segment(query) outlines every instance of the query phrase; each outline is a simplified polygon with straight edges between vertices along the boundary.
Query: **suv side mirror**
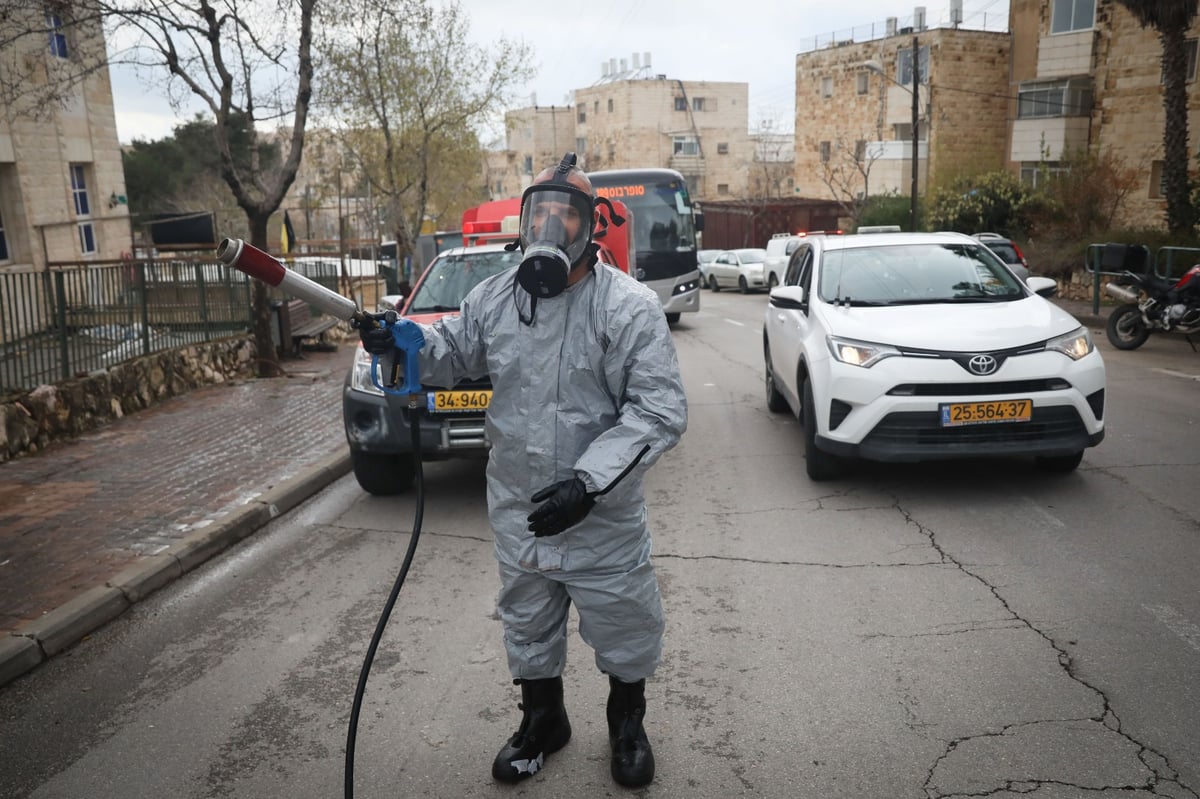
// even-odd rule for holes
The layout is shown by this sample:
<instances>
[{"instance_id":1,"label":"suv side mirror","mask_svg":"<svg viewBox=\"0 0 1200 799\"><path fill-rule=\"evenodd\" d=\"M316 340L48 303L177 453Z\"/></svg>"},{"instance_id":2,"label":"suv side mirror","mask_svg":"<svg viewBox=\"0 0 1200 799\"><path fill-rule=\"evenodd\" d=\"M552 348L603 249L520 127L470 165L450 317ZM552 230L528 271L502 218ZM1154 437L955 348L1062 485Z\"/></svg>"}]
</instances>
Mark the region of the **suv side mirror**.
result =
<instances>
[{"instance_id":1,"label":"suv side mirror","mask_svg":"<svg viewBox=\"0 0 1200 799\"><path fill-rule=\"evenodd\" d=\"M807 310L807 305L804 288L800 286L778 286L769 292L769 303L772 307L795 310Z\"/></svg>"},{"instance_id":2,"label":"suv side mirror","mask_svg":"<svg viewBox=\"0 0 1200 799\"><path fill-rule=\"evenodd\" d=\"M703 232L705 227L704 222L704 215L702 211L694 208L693 211L693 223L694 227L697 232Z\"/></svg>"}]
</instances>

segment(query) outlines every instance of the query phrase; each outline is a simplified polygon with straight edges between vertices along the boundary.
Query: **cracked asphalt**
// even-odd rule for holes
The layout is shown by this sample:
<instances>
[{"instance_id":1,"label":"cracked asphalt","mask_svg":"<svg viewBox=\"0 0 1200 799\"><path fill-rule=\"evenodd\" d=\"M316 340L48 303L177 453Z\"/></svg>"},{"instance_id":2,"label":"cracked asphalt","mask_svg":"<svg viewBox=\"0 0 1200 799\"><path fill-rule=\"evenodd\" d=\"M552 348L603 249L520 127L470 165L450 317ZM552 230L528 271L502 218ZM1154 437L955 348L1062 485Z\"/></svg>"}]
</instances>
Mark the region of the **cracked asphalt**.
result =
<instances>
[{"instance_id":1,"label":"cracked asphalt","mask_svg":"<svg viewBox=\"0 0 1200 799\"><path fill-rule=\"evenodd\" d=\"M719 294L675 333L689 396L690 425L682 443L652 470L646 489L667 623L663 665L648 687L647 726L659 764L655 782L638 796L887 799L978 797L1057 799L1200 799L1200 492L1196 492L1200 359L1182 342L1151 342L1135 353L1104 353L1109 365L1109 437L1072 475L1048 476L1019 461L863 467L847 480L816 485L805 478L800 430L793 419L767 413L760 387L762 297ZM24 755L0 760L0 795L48 799L98 795L306 799L339 793L346 718L362 655L407 544L415 497L366 497L348 476L199 569L153 595L86 641L0 691L0 749ZM519 718L493 608L497 586L479 463L447 462L428 466L422 542L371 673L359 735L356 774L359 794L423 797L623 797L608 777L603 681L573 623L565 679L573 739L536 777L512 789L489 780L490 760Z\"/></svg>"}]
</instances>

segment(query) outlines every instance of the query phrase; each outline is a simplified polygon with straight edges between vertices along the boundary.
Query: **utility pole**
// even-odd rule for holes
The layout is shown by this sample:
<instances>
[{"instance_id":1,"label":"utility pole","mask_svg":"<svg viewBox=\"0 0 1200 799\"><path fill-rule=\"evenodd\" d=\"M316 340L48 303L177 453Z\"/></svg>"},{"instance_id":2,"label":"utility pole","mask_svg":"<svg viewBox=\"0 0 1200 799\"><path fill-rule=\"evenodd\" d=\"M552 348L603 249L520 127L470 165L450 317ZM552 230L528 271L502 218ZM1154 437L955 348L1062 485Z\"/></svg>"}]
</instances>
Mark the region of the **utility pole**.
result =
<instances>
[{"instance_id":1,"label":"utility pole","mask_svg":"<svg viewBox=\"0 0 1200 799\"><path fill-rule=\"evenodd\" d=\"M910 231L917 231L918 211L918 153L919 139L918 135L919 113L919 91L920 77L919 54L919 41L918 36L914 35L912 49L912 76L913 80L912 95L912 117L911 121L912 133L911 199L910 204Z\"/></svg>"}]
</instances>

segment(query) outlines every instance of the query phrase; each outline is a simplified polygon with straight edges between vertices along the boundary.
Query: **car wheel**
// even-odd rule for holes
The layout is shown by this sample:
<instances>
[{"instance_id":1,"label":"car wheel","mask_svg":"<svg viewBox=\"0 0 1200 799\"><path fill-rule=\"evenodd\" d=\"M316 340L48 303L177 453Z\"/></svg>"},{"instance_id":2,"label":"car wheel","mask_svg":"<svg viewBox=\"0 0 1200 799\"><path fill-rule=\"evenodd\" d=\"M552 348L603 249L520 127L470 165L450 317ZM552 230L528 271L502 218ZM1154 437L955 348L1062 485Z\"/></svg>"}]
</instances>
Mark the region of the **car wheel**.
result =
<instances>
[{"instance_id":1,"label":"car wheel","mask_svg":"<svg viewBox=\"0 0 1200 799\"><path fill-rule=\"evenodd\" d=\"M839 478L846 470L845 462L837 456L819 449L816 444L817 423L815 406L810 381L806 379L804 383L802 417L804 433L806 471L810 479L817 482Z\"/></svg>"},{"instance_id":2,"label":"car wheel","mask_svg":"<svg viewBox=\"0 0 1200 799\"><path fill-rule=\"evenodd\" d=\"M372 495L387 496L405 492L410 488L416 475L411 454L397 455L350 450L354 475L361 488Z\"/></svg>"},{"instance_id":3,"label":"car wheel","mask_svg":"<svg viewBox=\"0 0 1200 799\"><path fill-rule=\"evenodd\" d=\"M769 347L764 340L765 375L766 393L766 402L768 410L773 413L782 413L790 409L783 395L778 391L774 377L774 372L770 356Z\"/></svg>"},{"instance_id":4,"label":"car wheel","mask_svg":"<svg viewBox=\"0 0 1200 799\"><path fill-rule=\"evenodd\" d=\"M740 293L745 294L749 293L749 287L745 278L740 276L738 280L738 285Z\"/></svg>"},{"instance_id":5,"label":"car wheel","mask_svg":"<svg viewBox=\"0 0 1200 799\"><path fill-rule=\"evenodd\" d=\"M1106 331L1107 338L1114 347L1123 350L1133 350L1144 344L1151 334L1143 319L1141 312L1136 304L1127 304L1118 307L1112 311L1107 322Z\"/></svg>"},{"instance_id":6,"label":"car wheel","mask_svg":"<svg viewBox=\"0 0 1200 799\"><path fill-rule=\"evenodd\" d=\"M1035 459L1037 467L1043 471L1057 473L1067 473L1073 471L1078 467L1082 460L1083 452L1081 451L1071 455L1063 456L1040 456Z\"/></svg>"},{"instance_id":7,"label":"car wheel","mask_svg":"<svg viewBox=\"0 0 1200 799\"><path fill-rule=\"evenodd\" d=\"M717 280L715 276L710 276L709 279L708 286L712 292L720 292L720 287Z\"/></svg>"},{"instance_id":8,"label":"car wheel","mask_svg":"<svg viewBox=\"0 0 1200 799\"><path fill-rule=\"evenodd\" d=\"M672 312L670 313L666 313L666 319L669 325L677 324L680 321L681 315L679 312Z\"/></svg>"}]
</instances>

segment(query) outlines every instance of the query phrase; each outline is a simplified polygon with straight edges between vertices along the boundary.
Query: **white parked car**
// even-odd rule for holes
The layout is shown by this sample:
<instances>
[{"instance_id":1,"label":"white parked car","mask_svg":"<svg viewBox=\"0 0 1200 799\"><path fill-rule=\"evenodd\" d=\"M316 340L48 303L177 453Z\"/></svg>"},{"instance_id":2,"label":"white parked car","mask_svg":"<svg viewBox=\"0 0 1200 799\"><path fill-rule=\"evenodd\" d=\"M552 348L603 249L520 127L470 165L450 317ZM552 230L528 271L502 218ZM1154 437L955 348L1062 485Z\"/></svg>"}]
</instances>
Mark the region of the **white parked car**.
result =
<instances>
[{"instance_id":1,"label":"white parked car","mask_svg":"<svg viewBox=\"0 0 1200 799\"><path fill-rule=\"evenodd\" d=\"M760 248L746 248L722 251L715 259L710 262L707 268L707 286L714 291L718 291L722 288L737 288L744 294L753 289L765 288L763 266L767 250Z\"/></svg>"},{"instance_id":2,"label":"white parked car","mask_svg":"<svg viewBox=\"0 0 1200 799\"><path fill-rule=\"evenodd\" d=\"M986 456L1031 456L1045 470L1067 472L1077 467L1086 448L1099 444L1104 435L1105 366L1086 329L1068 313L1045 299L1057 290L1053 279L1033 277L1022 283L983 243L958 233L883 233L867 235L809 237L793 252L781 286L771 290L763 331L767 406L773 412L793 412L803 423L807 473L814 481L840 477L853 459L899 462Z\"/></svg>"}]
</instances>

